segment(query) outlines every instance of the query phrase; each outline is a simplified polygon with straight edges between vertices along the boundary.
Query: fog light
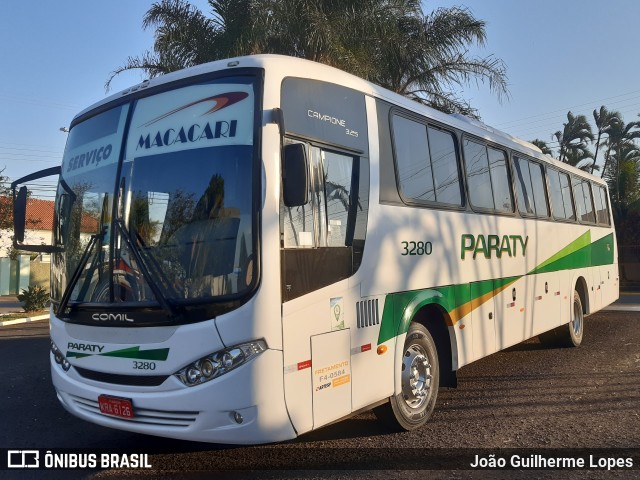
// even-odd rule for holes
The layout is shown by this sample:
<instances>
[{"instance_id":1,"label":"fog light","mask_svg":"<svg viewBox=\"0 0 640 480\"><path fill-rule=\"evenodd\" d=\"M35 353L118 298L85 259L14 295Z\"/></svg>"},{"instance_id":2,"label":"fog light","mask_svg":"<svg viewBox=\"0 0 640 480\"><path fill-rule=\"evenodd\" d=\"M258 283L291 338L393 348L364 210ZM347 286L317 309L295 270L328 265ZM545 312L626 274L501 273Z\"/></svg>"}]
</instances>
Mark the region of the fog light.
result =
<instances>
[{"instance_id":1,"label":"fog light","mask_svg":"<svg viewBox=\"0 0 640 480\"><path fill-rule=\"evenodd\" d=\"M239 424L241 424L243 423L243 419L242 415L238 412L233 412L233 417L235 422Z\"/></svg>"},{"instance_id":2,"label":"fog light","mask_svg":"<svg viewBox=\"0 0 640 480\"><path fill-rule=\"evenodd\" d=\"M54 357L54 362L61 366L65 372L70 369L71 365L56 345L51 340L51 345L50 349Z\"/></svg>"}]
</instances>

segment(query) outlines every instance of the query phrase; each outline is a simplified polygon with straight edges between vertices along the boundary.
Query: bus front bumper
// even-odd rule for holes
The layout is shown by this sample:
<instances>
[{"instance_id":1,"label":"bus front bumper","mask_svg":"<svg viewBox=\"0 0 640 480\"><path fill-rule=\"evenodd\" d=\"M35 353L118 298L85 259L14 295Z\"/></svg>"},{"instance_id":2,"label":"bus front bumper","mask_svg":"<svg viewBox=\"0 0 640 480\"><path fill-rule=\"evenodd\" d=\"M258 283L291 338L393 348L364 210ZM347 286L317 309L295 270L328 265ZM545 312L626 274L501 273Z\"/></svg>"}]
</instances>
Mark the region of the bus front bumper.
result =
<instances>
[{"instance_id":1,"label":"bus front bumper","mask_svg":"<svg viewBox=\"0 0 640 480\"><path fill-rule=\"evenodd\" d=\"M192 387L185 387L174 375L167 378L160 388L148 387L135 387L123 392L122 387L84 379L72 370L66 372L56 363L51 355L51 371L58 398L67 411L78 417L103 426L146 434L188 440L232 444L253 444L275 442L294 438L296 434L287 414L284 398L282 351L267 350L249 362L214 380ZM100 394L131 400L135 417L128 419L101 414L98 402Z\"/></svg>"}]
</instances>

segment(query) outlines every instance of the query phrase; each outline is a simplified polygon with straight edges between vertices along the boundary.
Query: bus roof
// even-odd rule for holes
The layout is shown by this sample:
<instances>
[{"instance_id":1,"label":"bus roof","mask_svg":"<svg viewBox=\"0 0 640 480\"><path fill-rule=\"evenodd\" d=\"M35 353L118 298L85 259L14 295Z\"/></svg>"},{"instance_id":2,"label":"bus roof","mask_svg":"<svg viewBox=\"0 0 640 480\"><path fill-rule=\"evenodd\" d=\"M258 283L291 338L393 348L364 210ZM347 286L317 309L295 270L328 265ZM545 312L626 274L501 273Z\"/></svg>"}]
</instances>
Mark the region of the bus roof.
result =
<instances>
[{"instance_id":1,"label":"bus roof","mask_svg":"<svg viewBox=\"0 0 640 480\"><path fill-rule=\"evenodd\" d=\"M144 89L158 86L183 79L222 70L232 70L236 68L262 68L282 78L293 77L315 79L337 84L360 91L367 95L384 100L408 110L431 118L436 121L522 153L580 176L605 184L602 179L542 153L538 147L531 143L489 126L478 120L458 114L447 114L417 102L334 67L300 58L271 54L260 54L219 60L191 67L156 77L145 81L107 97L85 109L73 118L73 122L95 109Z\"/></svg>"}]
</instances>

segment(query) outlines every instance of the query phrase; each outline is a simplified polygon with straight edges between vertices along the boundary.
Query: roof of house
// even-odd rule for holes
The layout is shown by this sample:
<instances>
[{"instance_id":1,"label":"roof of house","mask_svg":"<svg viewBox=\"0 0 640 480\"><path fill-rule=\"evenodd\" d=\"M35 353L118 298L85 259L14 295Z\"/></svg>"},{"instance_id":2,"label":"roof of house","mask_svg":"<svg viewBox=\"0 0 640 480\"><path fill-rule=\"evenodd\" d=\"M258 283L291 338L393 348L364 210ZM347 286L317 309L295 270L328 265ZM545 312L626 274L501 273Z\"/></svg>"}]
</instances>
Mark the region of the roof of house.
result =
<instances>
[{"instance_id":1,"label":"roof of house","mask_svg":"<svg viewBox=\"0 0 640 480\"><path fill-rule=\"evenodd\" d=\"M26 220L25 230L31 230L52 231L54 220L54 201L32 198L27 199ZM87 212L83 212L81 226L81 232L86 233L95 233L98 227L99 219L91 215ZM4 197L0 197L0 202L11 202L10 198Z\"/></svg>"},{"instance_id":2,"label":"roof of house","mask_svg":"<svg viewBox=\"0 0 640 480\"><path fill-rule=\"evenodd\" d=\"M26 219L26 229L41 230L51 231L53 229L54 209L54 203L53 201L29 198L27 202Z\"/></svg>"}]
</instances>

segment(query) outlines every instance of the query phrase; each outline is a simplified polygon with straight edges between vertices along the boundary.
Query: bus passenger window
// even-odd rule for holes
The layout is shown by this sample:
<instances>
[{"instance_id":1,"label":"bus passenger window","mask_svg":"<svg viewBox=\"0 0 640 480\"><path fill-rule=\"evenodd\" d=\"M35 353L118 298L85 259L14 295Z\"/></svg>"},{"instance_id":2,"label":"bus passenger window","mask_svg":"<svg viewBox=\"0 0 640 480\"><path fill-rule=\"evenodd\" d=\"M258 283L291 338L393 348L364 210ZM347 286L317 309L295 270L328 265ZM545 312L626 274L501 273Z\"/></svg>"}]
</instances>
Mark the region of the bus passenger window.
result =
<instances>
[{"instance_id":1,"label":"bus passenger window","mask_svg":"<svg viewBox=\"0 0 640 480\"><path fill-rule=\"evenodd\" d=\"M394 116L393 122L394 142L397 166L397 171L399 188L402 195L411 199L430 201L436 201L429 148L425 125L410 120L399 116Z\"/></svg>"},{"instance_id":2,"label":"bus passenger window","mask_svg":"<svg viewBox=\"0 0 640 480\"><path fill-rule=\"evenodd\" d=\"M494 203L492 191L488 157L485 145L464 139L464 156L466 164L466 169L467 181L469 192L469 198L472 206L479 208L490 209L494 209Z\"/></svg>"},{"instance_id":3,"label":"bus passenger window","mask_svg":"<svg viewBox=\"0 0 640 480\"><path fill-rule=\"evenodd\" d=\"M518 209L522 214L529 215L535 215L535 205L533 199L531 183L528 162L517 157L514 157L514 162L516 183L516 192L518 203Z\"/></svg>"},{"instance_id":4,"label":"bus passenger window","mask_svg":"<svg viewBox=\"0 0 640 480\"><path fill-rule=\"evenodd\" d=\"M514 157L514 161L516 182L516 191L518 202L518 208L521 213L527 215L534 215L540 217L549 217L549 210L542 166L536 163L516 157Z\"/></svg>"},{"instance_id":5,"label":"bus passenger window","mask_svg":"<svg viewBox=\"0 0 640 480\"><path fill-rule=\"evenodd\" d=\"M445 204L460 206L462 205L462 200L460 187L459 170L453 137L450 133L429 126L429 143L437 202Z\"/></svg>"},{"instance_id":6,"label":"bus passenger window","mask_svg":"<svg viewBox=\"0 0 640 480\"><path fill-rule=\"evenodd\" d=\"M596 213L598 224L610 226L610 224L606 192L605 187L593 185L594 193L594 197L596 208Z\"/></svg>"},{"instance_id":7,"label":"bus passenger window","mask_svg":"<svg viewBox=\"0 0 640 480\"><path fill-rule=\"evenodd\" d=\"M536 163L528 162L529 163L533 192L536 214L539 217L549 217L549 209L547 201L547 196L545 183L543 173L543 166Z\"/></svg>"},{"instance_id":8,"label":"bus passenger window","mask_svg":"<svg viewBox=\"0 0 640 480\"><path fill-rule=\"evenodd\" d=\"M423 202L434 202L454 206L463 206L460 184L459 169L454 139L451 133L396 115L394 115L392 124L397 180L399 191L404 200Z\"/></svg>"},{"instance_id":9,"label":"bus passenger window","mask_svg":"<svg viewBox=\"0 0 640 480\"><path fill-rule=\"evenodd\" d=\"M559 174L563 201L564 203L564 208L567 219L576 221L575 207L572 201L570 184L569 175L562 173Z\"/></svg>"},{"instance_id":10,"label":"bus passenger window","mask_svg":"<svg viewBox=\"0 0 640 480\"><path fill-rule=\"evenodd\" d=\"M470 140L465 139L464 146L467 180L471 204L475 207L508 213L513 211L513 206L509 178L506 165L506 156L504 152Z\"/></svg>"},{"instance_id":11,"label":"bus passenger window","mask_svg":"<svg viewBox=\"0 0 640 480\"><path fill-rule=\"evenodd\" d=\"M573 183L575 199L577 207L579 221L590 223L595 223L595 216L593 208L593 201L590 188L589 183L580 179L574 177Z\"/></svg>"},{"instance_id":12,"label":"bus passenger window","mask_svg":"<svg viewBox=\"0 0 640 480\"><path fill-rule=\"evenodd\" d=\"M513 202L509 177L506 162L506 155L503 151L488 147L489 159L489 165L492 182L494 202L496 211L501 212L513 212Z\"/></svg>"}]
</instances>

